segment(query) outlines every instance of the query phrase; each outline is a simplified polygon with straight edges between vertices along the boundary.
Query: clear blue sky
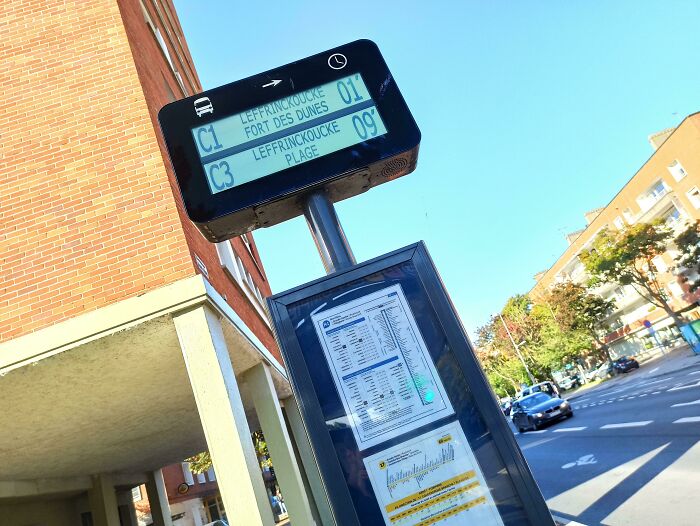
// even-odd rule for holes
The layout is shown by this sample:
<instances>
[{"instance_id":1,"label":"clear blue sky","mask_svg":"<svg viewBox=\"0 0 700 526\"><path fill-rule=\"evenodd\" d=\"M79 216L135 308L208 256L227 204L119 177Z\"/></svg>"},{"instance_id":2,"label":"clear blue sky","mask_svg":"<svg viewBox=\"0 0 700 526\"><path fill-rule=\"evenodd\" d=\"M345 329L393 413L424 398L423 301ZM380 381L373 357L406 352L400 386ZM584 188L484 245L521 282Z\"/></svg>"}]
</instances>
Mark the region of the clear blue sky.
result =
<instances>
[{"instance_id":1,"label":"clear blue sky","mask_svg":"<svg viewBox=\"0 0 700 526\"><path fill-rule=\"evenodd\" d=\"M336 205L338 212L358 262L424 239L467 328L472 333L513 294L526 292L534 285L533 274L550 266L566 248L564 234L584 226L583 212L606 204L652 153L646 137L656 131L679 124L684 116L700 110L699 30L700 2L639 0L546 2L536 1L341 1L255 2L174 0L204 88L215 87L360 38L370 38L378 44L423 134L417 171L408 176ZM274 293L321 276L324 272L303 217L256 233L255 237Z\"/></svg>"}]
</instances>

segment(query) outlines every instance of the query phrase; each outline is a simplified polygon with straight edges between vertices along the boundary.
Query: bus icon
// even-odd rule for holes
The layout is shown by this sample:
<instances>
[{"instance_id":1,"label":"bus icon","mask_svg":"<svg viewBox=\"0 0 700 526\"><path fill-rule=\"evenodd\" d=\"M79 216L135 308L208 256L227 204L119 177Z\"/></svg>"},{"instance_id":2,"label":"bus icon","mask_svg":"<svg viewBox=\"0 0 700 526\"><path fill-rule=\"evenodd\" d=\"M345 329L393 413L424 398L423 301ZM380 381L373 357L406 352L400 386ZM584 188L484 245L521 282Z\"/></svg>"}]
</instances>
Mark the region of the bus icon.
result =
<instances>
[{"instance_id":1,"label":"bus icon","mask_svg":"<svg viewBox=\"0 0 700 526\"><path fill-rule=\"evenodd\" d=\"M197 116L200 117L206 113L213 113L213 105L208 97L203 97L195 100L194 102L194 106Z\"/></svg>"}]
</instances>

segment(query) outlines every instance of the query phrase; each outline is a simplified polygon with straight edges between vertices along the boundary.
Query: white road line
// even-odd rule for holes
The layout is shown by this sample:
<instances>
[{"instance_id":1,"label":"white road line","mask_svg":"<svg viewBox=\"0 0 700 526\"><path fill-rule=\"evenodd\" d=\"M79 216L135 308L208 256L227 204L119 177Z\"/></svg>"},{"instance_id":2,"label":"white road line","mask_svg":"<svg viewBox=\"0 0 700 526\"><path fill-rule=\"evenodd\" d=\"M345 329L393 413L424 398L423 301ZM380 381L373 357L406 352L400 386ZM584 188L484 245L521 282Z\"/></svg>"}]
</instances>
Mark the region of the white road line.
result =
<instances>
[{"instance_id":1,"label":"white road line","mask_svg":"<svg viewBox=\"0 0 700 526\"><path fill-rule=\"evenodd\" d=\"M639 398L649 396L645 393L638 396L641 397Z\"/></svg>"},{"instance_id":2,"label":"white road line","mask_svg":"<svg viewBox=\"0 0 700 526\"><path fill-rule=\"evenodd\" d=\"M700 422L700 416L695 416L693 417L688 417L682 418L673 422L674 424L685 423L691 423Z\"/></svg>"},{"instance_id":3,"label":"white road line","mask_svg":"<svg viewBox=\"0 0 700 526\"><path fill-rule=\"evenodd\" d=\"M601 427L600 429L611 429L622 428L635 427L639 427L646 426L654 421L640 421L638 422L630 422L615 424L608 424Z\"/></svg>"},{"instance_id":4,"label":"white road line","mask_svg":"<svg viewBox=\"0 0 700 526\"><path fill-rule=\"evenodd\" d=\"M680 385L674 386L674 387L667 390L667 392L682 390L695 387L700 387L700 382L699 380L696 384L686 385Z\"/></svg>"},{"instance_id":5,"label":"white road line","mask_svg":"<svg viewBox=\"0 0 700 526\"><path fill-rule=\"evenodd\" d=\"M605 403L609 404L614 402L614 400L609 400Z\"/></svg>"},{"instance_id":6,"label":"white road line","mask_svg":"<svg viewBox=\"0 0 700 526\"><path fill-rule=\"evenodd\" d=\"M670 378L669 378L658 380L651 382L646 383L647 387L648 385L652 385L654 384L663 382L668 381L674 378L672 377Z\"/></svg>"},{"instance_id":7,"label":"white road line","mask_svg":"<svg viewBox=\"0 0 700 526\"><path fill-rule=\"evenodd\" d=\"M660 391L656 391L651 393L653 395L659 394L662 392Z\"/></svg>"},{"instance_id":8,"label":"white road line","mask_svg":"<svg viewBox=\"0 0 700 526\"><path fill-rule=\"evenodd\" d=\"M572 432L584 430L588 427L584 426L582 427L578 427L562 428L552 431L556 433L561 432Z\"/></svg>"},{"instance_id":9,"label":"white road line","mask_svg":"<svg viewBox=\"0 0 700 526\"><path fill-rule=\"evenodd\" d=\"M700 370L698 371L690 372L689 375L693 375L700 374Z\"/></svg>"},{"instance_id":10,"label":"white road line","mask_svg":"<svg viewBox=\"0 0 700 526\"><path fill-rule=\"evenodd\" d=\"M548 430L537 430L535 431L529 431L526 433L531 434L541 434L546 432Z\"/></svg>"},{"instance_id":11,"label":"white road line","mask_svg":"<svg viewBox=\"0 0 700 526\"><path fill-rule=\"evenodd\" d=\"M658 370L660 368L658 367L655 368L645 374L649 375Z\"/></svg>"},{"instance_id":12,"label":"white road line","mask_svg":"<svg viewBox=\"0 0 700 526\"><path fill-rule=\"evenodd\" d=\"M632 399L636 398L636 395L632 396L627 397L628 401L630 399Z\"/></svg>"},{"instance_id":13,"label":"white road line","mask_svg":"<svg viewBox=\"0 0 700 526\"><path fill-rule=\"evenodd\" d=\"M622 398L618 398L617 401L621 401L625 400L625 399L623 396Z\"/></svg>"},{"instance_id":14,"label":"white road line","mask_svg":"<svg viewBox=\"0 0 700 526\"><path fill-rule=\"evenodd\" d=\"M674 404L670 407L683 407L693 405L698 405L700 404L700 400L696 400L696 401L681 403Z\"/></svg>"}]
</instances>

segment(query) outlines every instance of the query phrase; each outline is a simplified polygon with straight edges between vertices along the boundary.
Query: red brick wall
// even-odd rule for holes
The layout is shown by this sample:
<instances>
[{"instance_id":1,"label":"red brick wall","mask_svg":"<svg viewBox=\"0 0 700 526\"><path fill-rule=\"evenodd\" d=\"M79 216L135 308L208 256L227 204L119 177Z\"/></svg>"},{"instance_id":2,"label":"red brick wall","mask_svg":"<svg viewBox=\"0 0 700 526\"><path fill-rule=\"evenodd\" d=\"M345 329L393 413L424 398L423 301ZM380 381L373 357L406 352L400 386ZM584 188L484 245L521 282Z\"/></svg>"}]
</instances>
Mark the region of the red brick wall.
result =
<instances>
[{"instance_id":1,"label":"red brick wall","mask_svg":"<svg viewBox=\"0 0 700 526\"><path fill-rule=\"evenodd\" d=\"M157 111L163 104L184 95L151 29L147 26L138 0L108 2L5 0L0 8L0 51L5 58L0 63L0 233L0 342L200 272L194 262L195 253L206 264L210 281L268 348L279 356L271 332L238 287L223 273L214 247L206 242L186 217L157 129ZM167 0L161 0L159 13L151 0L143 0L153 22L161 31L176 69L180 70L189 95L201 89L173 7ZM264 273L254 265L240 239L232 242L263 295L271 292Z\"/></svg>"},{"instance_id":2,"label":"red brick wall","mask_svg":"<svg viewBox=\"0 0 700 526\"><path fill-rule=\"evenodd\" d=\"M0 342L183 278L195 274L170 187L117 5L113 3L57 0L3 0L0 9L0 136Z\"/></svg>"},{"instance_id":3,"label":"red brick wall","mask_svg":"<svg viewBox=\"0 0 700 526\"><path fill-rule=\"evenodd\" d=\"M193 475L194 485L189 487L188 491L184 494L178 493L178 487L185 482L181 464L174 464L162 468L163 476L169 503L171 504L195 498L200 498L218 494L218 483L215 481L209 481L207 477L205 484L198 482L197 475Z\"/></svg>"},{"instance_id":4,"label":"red brick wall","mask_svg":"<svg viewBox=\"0 0 700 526\"><path fill-rule=\"evenodd\" d=\"M119 0L119 5L152 122L154 128L158 130L157 113L161 107L172 100L172 94L178 99L202 91L184 36L171 3L167 1L160 1L158 10L150 0L143 1L152 22L159 30L166 44L175 70L181 74L187 92L182 91L164 54L160 48L152 30L147 24L138 1L130 0ZM180 222L193 263L195 253L207 267L208 279L268 349L280 358L272 332L256 312L247 297L222 269L215 247L205 239L187 217L182 202L160 133L157 138L172 191L175 199ZM270 288L262 264L252 241L253 251L257 258L257 266L253 261L241 240L235 238L231 243L264 296L270 295ZM200 272L194 263L195 271Z\"/></svg>"}]
</instances>

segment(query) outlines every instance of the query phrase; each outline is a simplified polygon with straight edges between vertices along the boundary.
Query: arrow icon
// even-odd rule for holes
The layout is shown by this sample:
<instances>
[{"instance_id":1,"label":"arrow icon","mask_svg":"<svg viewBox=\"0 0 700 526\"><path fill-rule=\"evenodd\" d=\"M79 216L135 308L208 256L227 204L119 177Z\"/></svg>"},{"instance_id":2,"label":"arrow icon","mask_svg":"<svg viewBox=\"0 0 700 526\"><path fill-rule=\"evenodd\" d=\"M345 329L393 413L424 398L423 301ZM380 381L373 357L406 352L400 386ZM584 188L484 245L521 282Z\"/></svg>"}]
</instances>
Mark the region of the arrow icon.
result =
<instances>
[{"instance_id":1,"label":"arrow icon","mask_svg":"<svg viewBox=\"0 0 700 526\"><path fill-rule=\"evenodd\" d=\"M272 80L272 81L262 86L264 88L272 86L273 87L277 86L278 84L282 82L282 80Z\"/></svg>"}]
</instances>

